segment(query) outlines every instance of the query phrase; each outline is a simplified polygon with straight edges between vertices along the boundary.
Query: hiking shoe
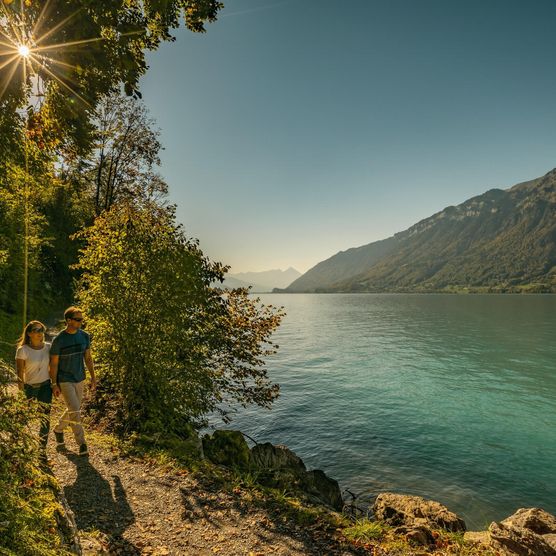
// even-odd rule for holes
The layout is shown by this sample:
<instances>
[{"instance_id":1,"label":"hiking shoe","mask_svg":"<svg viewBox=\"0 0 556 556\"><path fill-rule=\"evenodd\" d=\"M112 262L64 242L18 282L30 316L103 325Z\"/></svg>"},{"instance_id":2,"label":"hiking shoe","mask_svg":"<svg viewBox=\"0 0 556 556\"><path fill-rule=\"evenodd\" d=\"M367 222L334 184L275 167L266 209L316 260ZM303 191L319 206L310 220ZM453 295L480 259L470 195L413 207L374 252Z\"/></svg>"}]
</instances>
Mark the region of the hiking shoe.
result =
<instances>
[{"instance_id":1,"label":"hiking shoe","mask_svg":"<svg viewBox=\"0 0 556 556\"><path fill-rule=\"evenodd\" d=\"M62 432L54 432L55 437L57 446L61 446L64 445L64 433Z\"/></svg>"},{"instance_id":2,"label":"hiking shoe","mask_svg":"<svg viewBox=\"0 0 556 556\"><path fill-rule=\"evenodd\" d=\"M89 454L87 445L84 443L80 445L79 450L79 455L82 456L87 455Z\"/></svg>"}]
</instances>

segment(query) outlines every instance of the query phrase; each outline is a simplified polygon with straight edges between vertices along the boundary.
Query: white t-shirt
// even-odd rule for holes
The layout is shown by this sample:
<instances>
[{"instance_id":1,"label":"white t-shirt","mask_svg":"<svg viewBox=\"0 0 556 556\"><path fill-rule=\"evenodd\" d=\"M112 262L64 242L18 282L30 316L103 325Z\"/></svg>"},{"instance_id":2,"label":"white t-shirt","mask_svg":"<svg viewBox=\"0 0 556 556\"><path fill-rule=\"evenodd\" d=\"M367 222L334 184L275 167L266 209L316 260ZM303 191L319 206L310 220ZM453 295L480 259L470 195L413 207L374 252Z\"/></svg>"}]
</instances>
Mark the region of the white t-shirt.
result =
<instances>
[{"instance_id":1,"label":"white t-shirt","mask_svg":"<svg viewBox=\"0 0 556 556\"><path fill-rule=\"evenodd\" d=\"M25 360L25 367L23 381L27 384L39 384L49 379L49 354L51 345L49 343L45 343L43 348L37 350L26 344L19 347L16 353L16 359Z\"/></svg>"}]
</instances>

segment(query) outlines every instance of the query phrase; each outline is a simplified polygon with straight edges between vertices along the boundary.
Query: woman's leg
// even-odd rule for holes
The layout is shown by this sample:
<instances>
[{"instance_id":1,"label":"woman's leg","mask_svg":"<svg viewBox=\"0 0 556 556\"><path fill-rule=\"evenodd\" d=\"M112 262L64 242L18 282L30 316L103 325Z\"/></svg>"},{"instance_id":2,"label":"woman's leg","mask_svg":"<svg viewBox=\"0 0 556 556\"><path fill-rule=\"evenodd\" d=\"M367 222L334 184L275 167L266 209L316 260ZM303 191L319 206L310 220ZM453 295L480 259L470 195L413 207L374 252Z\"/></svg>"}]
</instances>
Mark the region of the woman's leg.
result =
<instances>
[{"instance_id":1,"label":"woman's leg","mask_svg":"<svg viewBox=\"0 0 556 556\"><path fill-rule=\"evenodd\" d=\"M40 403L41 401L41 409L43 413L41 420L41 424L39 434L43 447L46 447L50 428L50 415L52 399L52 390L50 382L49 380L40 386L37 398Z\"/></svg>"},{"instance_id":2,"label":"woman's leg","mask_svg":"<svg viewBox=\"0 0 556 556\"><path fill-rule=\"evenodd\" d=\"M27 399L34 399L40 402L41 417L40 422L39 437L43 448L46 447L50 426L50 413L52 397L52 389L49 381L37 386L31 386L27 384L24 385L24 392Z\"/></svg>"}]
</instances>

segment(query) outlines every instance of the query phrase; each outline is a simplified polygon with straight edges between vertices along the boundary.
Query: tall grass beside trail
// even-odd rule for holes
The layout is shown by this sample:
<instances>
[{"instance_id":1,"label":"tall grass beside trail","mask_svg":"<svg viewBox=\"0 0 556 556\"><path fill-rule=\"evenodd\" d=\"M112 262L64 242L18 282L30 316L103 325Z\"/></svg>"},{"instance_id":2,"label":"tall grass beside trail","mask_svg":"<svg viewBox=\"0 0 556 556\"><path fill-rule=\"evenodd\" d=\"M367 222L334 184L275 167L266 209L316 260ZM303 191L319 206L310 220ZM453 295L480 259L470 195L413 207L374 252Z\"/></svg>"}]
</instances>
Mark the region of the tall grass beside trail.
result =
<instances>
[{"instance_id":1,"label":"tall grass beside trail","mask_svg":"<svg viewBox=\"0 0 556 556\"><path fill-rule=\"evenodd\" d=\"M21 320L21 316L17 317L13 315L9 315L0 309L0 359L9 362L14 360L16 348L16 343L17 339L21 333L22 324Z\"/></svg>"},{"instance_id":2,"label":"tall grass beside trail","mask_svg":"<svg viewBox=\"0 0 556 556\"><path fill-rule=\"evenodd\" d=\"M57 556L70 554L64 547L58 526L61 508L56 496L57 482L41 465L37 430L38 408L35 403L30 403L9 383L13 378L13 368L0 359L0 556Z\"/></svg>"}]
</instances>

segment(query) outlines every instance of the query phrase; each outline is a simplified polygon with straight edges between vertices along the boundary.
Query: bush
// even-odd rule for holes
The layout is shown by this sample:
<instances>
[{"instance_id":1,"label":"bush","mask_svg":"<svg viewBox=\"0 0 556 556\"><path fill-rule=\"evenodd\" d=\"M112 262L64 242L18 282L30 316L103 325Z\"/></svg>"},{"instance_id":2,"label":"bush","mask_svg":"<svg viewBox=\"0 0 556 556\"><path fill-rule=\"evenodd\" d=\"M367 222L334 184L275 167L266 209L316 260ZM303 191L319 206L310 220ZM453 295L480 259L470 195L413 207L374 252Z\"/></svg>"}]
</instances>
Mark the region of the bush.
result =
<instances>
[{"instance_id":1,"label":"bush","mask_svg":"<svg viewBox=\"0 0 556 556\"><path fill-rule=\"evenodd\" d=\"M56 485L53 478L42 469L39 463L39 447L38 436L32 432L39 416L37 407L29 403L8 384L8 379L13 373L4 362L0 360L0 493L0 554L17 556L49 556L69 554L63 547L62 541L58 532L57 521L61 508L56 498Z\"/></svg>"},{"instance_id":2,"label":"bush","mask_svg":"<svg viewBox=\"0 0 556 556\"><path fill-rule=\"evenodd\" d=\"M187 239L175 222L173 210L155 205L119 204L100 216L93 225L79 235L85 241L78 267L83 273L77 296L87 316L100 380L95 404L96 415L107 417L117 432L124 434L135 432L151 435L163 431L181 434L189 424L200 425L209 412L220 411L224 417L230 404L256 404L268 407L278 395L278 386L268 380L263 358L275 351L270 337L282 317L281 311L271 307L264 307L248 297L247 289L222 290L211 285L222 280L227 268L204 257L196 241Z\"/></svg>"}]
</instances>

